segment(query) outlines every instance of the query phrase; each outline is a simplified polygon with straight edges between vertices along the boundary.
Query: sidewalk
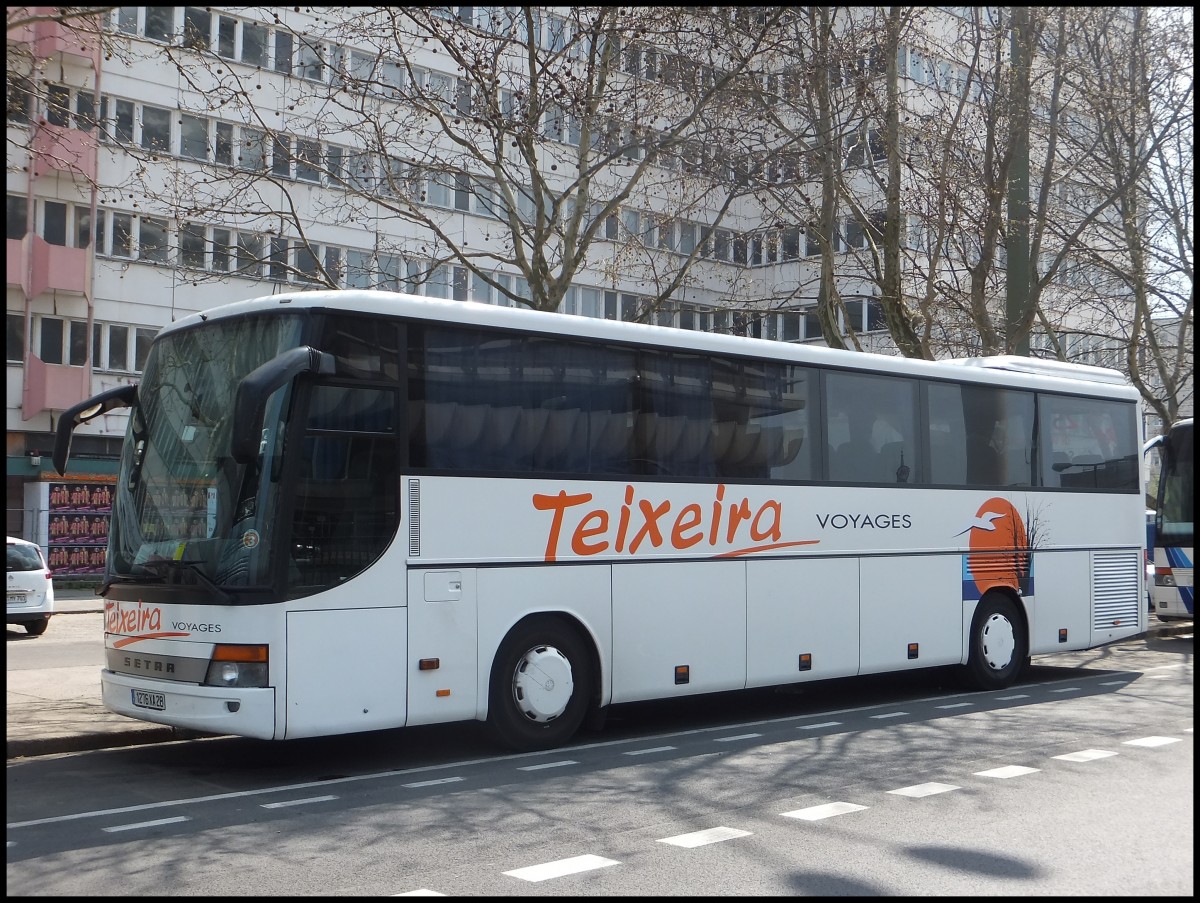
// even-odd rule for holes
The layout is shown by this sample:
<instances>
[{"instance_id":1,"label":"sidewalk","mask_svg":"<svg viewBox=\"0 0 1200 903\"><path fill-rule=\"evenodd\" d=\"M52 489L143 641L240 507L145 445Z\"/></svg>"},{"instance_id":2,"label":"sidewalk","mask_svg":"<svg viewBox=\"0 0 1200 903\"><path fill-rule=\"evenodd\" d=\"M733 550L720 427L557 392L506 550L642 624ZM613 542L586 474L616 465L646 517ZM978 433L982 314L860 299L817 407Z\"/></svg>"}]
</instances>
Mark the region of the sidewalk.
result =
<instances>
[{"instance_id":1,"label":"sidewalk","mask_svg":"<svg viewBox=\"0 0 1200 903\"><path fill-rule=\"evenodd\" d=\"M56 667L50 680L44 670L11 670L6 672L6 730L8 759L68 752L101 749L194 738L200 734L128 718L108 711L101 702L99 666L86 665L75 667ZM102 615L104 600L89 589L61 589L55 588L55 618L67 619L78 615ZM97 620L97 629L102 631L102 623ZM56 628L52 618L50 632Z\"/></svg>"},{"instance_id":2,"label":"sidewalk","mask_svg":"<svg viewBox=\"0 0 1200 903\"><path fill-rule=\"evenodd\" d=\"M44 671L7 671L7 759L198 738L212 735L147 723L109 712L101 703L99 668L93 665L53 668L53 680L48 680ZM103 613L103 600L89 590L65 590L56 590L56 617ZM1194 630L1192 621L1167 624L1153 619L1145 636L1163 636L1190 633Z\"/></svg>"}]
</instances>

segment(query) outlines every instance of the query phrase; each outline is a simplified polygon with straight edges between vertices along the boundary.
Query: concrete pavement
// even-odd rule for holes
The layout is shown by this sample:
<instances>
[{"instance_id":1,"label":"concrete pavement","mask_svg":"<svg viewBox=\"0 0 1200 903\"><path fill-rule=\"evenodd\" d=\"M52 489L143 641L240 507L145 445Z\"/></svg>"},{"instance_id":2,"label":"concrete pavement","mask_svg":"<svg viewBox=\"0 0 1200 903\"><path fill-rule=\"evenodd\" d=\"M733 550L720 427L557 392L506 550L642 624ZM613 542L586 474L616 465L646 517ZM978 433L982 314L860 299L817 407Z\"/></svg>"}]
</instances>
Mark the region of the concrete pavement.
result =
<instances>
[{"instance_id":1,"label":"concrete pavement","mask_svg":"<svg viewBox=\"0 0 1200 903\"><path fill-rule=\"evenodd\" d=\"M94 664L33 670L7 670L6 704L7 708L7 759L77 751L92 750L212 736L139 721L109 712L101 703L99 667ZM56 618L103 614L103 600L90 590L56 589ZM1192 633L1193 621L1165 624L1152 617L1148 635ZM56 629L53 618L48 634ZM102 623L97 619L96 629L102 630Z\"/></svg>"}]
</instances>

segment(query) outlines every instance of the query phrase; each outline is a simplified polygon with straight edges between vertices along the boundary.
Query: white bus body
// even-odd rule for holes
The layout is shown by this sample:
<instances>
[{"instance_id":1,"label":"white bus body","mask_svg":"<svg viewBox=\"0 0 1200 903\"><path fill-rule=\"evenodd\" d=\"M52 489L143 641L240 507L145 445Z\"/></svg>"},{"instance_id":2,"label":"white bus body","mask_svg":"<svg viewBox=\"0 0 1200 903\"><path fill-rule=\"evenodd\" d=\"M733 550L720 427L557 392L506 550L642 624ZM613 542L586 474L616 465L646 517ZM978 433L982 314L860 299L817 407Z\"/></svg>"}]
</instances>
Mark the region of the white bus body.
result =
<instances>
[{"instance_id":1,"label":"white bus body","mask_svg":"<svg viewBox=\"0 0 1200 903\"><path fill-rule=\"evenodd\" d=\"M546 748L568 740L587 712L620 703L956 664L976 687L1011 684L1030 655L1096 647L1146 630L1138 394L1105 371L996 360L932 363L373 292L312 292L235 304L181 321L158 336L138 397L101 398L96 409L134 404L110 539L103 699L108 709L131 717L214 733L283 739L479 719L516 748ZM171 353L203 341L216 324L252 330L262 358L239 360L233 382L179 408L166 390ZM883 470L835 475L857 413L878 389L881 412L895 387L912 416L877 418L872 449ZM970 476L976 452L943 449L978 416L978 398L997 419L984 476ZM55 465L64 467L71 426L93 415L82 406L64 415ZM192 385L203 384L190 346L175 357ZM164 514L170 500L191 515L186 526ZM582 414L579 398L609 392ZM395 327L400 339L364 348ZM520 353L488 357L507 342ZM540 354L553 363L539 383ZM479 331L459 347L459 328Z\"/></svg>"}]
</instances>

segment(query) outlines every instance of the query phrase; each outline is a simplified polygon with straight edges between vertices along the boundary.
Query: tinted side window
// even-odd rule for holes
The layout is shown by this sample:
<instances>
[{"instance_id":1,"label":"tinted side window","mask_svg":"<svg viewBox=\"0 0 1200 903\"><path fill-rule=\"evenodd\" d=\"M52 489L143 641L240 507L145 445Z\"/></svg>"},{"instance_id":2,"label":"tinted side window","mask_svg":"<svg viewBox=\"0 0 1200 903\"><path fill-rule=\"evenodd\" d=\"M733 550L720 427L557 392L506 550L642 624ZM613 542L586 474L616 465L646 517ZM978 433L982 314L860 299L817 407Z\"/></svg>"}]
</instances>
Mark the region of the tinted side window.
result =
<instances>
[{"instance_id":1,"label":"tinted side window","mask_svg":"<svg viewBox=\"0 0 1200 903\"><path fill-rule=\"evenodd\" d=\"M1044 486L1080 489L1098 489L1137 492L1139 484L1140 451L1135 444L1139 432L1136 425L1136 413L1134 404L1043 394L1039 396L1041 448L1041 477Z\"/></svg>"},{"instance_id":2,"label":"tinted side window","mask_svg":"<svg viewBox=\"0 0 1200 903\"><path fill-rule=\"evenodd\" d=\"M830 480L857 483L912 483L917 481L921 472L916 427L917 401L917 383L912 380L831 371L826 376L826 422Z\"/></svg>"},{"instance_id":3,"label":"tinted side window","mask_svg":"<svg viewBox=\"0 0 1200 903\"><path fill-rule=\"evenodd\" d=\"M636 418L632 404L636 373L634 352L620 348L559 341L551 337L510 335L473 330L414 325L409 328L408 377L410 462L418 468L517 473L560 471L603 474L631 473Z\"/></svg>"},{"instance_id":4,"label":"tinted side window","mask_svg":"<svg viewBox=\"0 0 1200 903\"><path fill-rule=\"evenodd\" d=\"M930 480L935 484L975 486L1028 486L1033 484L1033 449L1034 397L1032 393L995 389L988 386L928 384L929 427L928 431Z\"/></svg>"},{"instance_id":5,"label":"tinted side window","mask_svg":"<svg viewBox=\"0 0 1200 903\"><path fill-rule=\"evenodd\" d=\"M819 448L813 440L815 433L816 372L797 366L762 361L714 359L712 394L715 415L712 440L718 477L727 479L746 478L768 478L784 480L808 480L817 478Z\"/></svg>"}]
</instances>

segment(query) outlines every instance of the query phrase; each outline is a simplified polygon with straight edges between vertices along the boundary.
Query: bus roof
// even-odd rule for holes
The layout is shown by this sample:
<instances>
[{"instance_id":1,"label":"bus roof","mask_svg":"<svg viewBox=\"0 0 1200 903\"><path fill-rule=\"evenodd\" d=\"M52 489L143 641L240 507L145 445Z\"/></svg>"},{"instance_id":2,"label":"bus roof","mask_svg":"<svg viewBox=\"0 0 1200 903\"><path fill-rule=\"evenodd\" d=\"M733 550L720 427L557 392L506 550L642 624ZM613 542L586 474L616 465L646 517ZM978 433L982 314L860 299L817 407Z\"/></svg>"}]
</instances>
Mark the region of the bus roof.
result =
<instances>
[{"instance_id":1,"label":"bus roof","mask_svg":"<svg viewBox=\"0 0 1200 903\"><path fill-rule=\"evenodd\" d=\"M1007 355L950 359L933 361L803 344L688 330L671 327L498 306L472 301L457 301L378 290L300 290L233 302L184 317L160 331L160 336L216 319L270 311L304 308L371 313L458 324L775 360L800 364L919 377L960 380L1033 389L1039 388L1136 400L1141 396L1121 372L1107 368Z\"/></svg>"}]
</instances>

